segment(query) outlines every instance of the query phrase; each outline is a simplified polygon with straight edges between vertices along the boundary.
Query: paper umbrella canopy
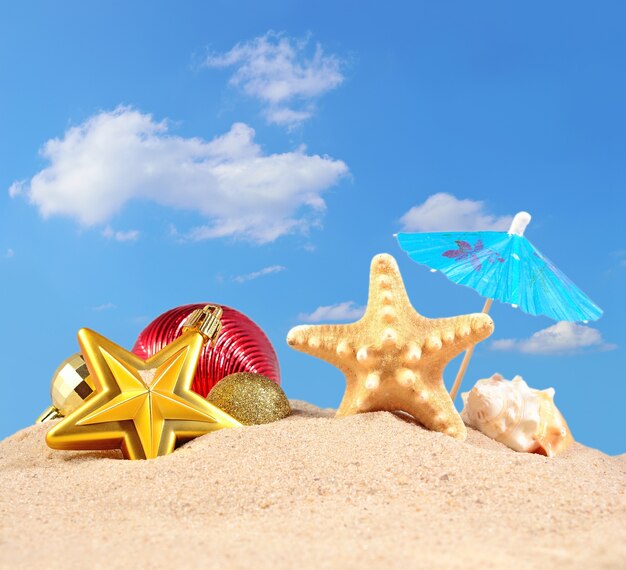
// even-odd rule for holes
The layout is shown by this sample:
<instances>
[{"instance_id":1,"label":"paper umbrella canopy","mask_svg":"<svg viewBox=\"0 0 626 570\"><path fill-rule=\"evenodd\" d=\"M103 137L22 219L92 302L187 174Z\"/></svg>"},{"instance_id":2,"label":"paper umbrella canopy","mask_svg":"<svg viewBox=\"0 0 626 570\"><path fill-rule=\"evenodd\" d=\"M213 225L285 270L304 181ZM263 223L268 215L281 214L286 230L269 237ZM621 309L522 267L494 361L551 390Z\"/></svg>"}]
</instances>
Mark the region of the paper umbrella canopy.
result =
<instances>
[{"instance_id":1,"label":"paper umbrella canopy","mask_svg":"<svg viewBox=\"0 0 626 570\"><path fill-rule=\"evenodd\" d=\"M514 306L532 315L543 315L558 321L585 322L599 319L603 311L582 292L579 288L524 237L523 233L531 217L524 211L516 215L508 232L485 231L471 232L399 233L396 237L401 248L411 259L443 273L453 282L470 287L488 299L495 299Z\"/></svg>"}]
</instances>

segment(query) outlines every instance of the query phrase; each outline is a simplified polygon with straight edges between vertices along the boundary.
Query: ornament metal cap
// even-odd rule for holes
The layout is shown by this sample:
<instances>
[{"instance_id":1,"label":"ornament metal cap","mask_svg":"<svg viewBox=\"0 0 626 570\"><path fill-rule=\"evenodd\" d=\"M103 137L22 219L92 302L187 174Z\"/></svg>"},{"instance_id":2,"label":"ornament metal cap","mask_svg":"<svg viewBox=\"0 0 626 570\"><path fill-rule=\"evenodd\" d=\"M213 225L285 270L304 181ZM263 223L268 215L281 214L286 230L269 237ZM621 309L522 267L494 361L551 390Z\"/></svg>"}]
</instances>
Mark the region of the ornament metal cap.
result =
<instances>
[{"instance_id":1,"label":"ornament metal cap","mask_svg":"<svg viewBox=\"0 0 626 570\"><path fill-rule=\"evenodd\" d=\"M35 421L35 423L39 423L51 420L59 419L64 417L55 406L49 406Z\"/></svg>"},{"instance_id":2,"label":"ornament metal cap","mask_svg":"<svg viewBox=\"0 0 626 570\"><path fill-rule=\"evenodd\" d=\"M216 341L222 329L221 317L223 312L221 307L214 305L205 305L203 308L194 310L186 319L183 324L182 332L196 331L203 335L209 343Z\"/></svg>"}]
</instances>

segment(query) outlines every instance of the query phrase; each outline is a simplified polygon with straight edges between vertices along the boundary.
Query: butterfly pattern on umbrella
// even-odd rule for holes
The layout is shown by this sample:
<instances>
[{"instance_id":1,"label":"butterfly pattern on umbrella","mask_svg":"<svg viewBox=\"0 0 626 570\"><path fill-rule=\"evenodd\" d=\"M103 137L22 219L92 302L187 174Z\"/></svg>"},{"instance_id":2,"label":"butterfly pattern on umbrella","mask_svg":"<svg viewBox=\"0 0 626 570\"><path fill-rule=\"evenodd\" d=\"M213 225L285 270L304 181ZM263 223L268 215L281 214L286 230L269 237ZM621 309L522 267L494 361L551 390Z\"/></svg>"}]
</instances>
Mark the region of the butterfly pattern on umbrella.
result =
<instances>
[{"instance_id":1,"label":"butterfly pattern on umbrella","mask_svg":"<svg viewBox=\"0 0 626 570\"><path fill-rule=\"evenodd\" d=\"M484 246L482 239L477 240L473 247L468 241L458 239L454 241L458 245L458 249L448 250L442 253L442 256L459 261L464 261L468 259L476 271L481 271L483 260L492 264L496 262L503 263L505 260L499 253L491 249L485 250L483 254Z\"/></svg>"}]
</instances>

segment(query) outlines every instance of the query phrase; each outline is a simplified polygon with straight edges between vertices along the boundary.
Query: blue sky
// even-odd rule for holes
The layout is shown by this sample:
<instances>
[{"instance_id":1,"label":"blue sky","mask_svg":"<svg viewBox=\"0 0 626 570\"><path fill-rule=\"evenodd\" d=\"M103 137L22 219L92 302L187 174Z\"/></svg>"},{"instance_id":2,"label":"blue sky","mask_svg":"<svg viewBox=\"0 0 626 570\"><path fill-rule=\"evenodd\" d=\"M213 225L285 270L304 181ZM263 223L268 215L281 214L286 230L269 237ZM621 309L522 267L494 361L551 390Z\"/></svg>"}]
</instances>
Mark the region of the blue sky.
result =
<instances>
[{"instance_id":1,"label":"blue sky","mask_svg":"<svg viewBox=\"0 0 626 570\"><path fill-rule=\"evenodd\" d=\"M381 251L396 255L414 306L428 317L477 312L483 305L478 295L409 261L391 235L402 229L460 229L499 229L522 208L534 216L526 235L606 311L602 319L583 330L569 326L540 333L555 323L500 305L494 306L495 334L478 347L464 387L493 373L521 374L533 388L555 387L557 402L578 441L613 454L626 452L622 413L624 402L626 244L624 238L626 160L625 8L622 3L530 2L515 7L501 2L388 2L366 9L361 2L314 3L196 2L10 3L0 6L0 220L0 268L2 283L0 437L26 426L49 404L49 379L59 362L77 350L76 330L87 325L129 349L142 327L164 310L184 303L210 301L234 306L261 324L277 350L288 396L337 407L344 389L342 374L330 365L289 349L284 340L289 328L306 320L352 319L366 302L370 258ZM459 365L453 362L445 373L449 386ZM504 339L509 350L495 350L491 342Z\"/></svg>"}]
</instances>

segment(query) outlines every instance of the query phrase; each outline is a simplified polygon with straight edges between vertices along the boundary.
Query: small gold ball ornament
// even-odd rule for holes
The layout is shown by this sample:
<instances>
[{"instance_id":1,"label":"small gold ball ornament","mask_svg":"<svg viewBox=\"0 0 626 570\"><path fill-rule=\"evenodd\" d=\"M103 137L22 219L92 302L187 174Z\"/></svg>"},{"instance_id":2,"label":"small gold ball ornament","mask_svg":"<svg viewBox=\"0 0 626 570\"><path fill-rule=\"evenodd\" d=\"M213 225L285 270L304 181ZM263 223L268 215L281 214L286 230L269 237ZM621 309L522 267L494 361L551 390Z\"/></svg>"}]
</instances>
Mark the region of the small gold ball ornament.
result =
<instances>
[{"instance_id":1,"label":"small gold ball ornament","mask_svg":"<svg viewBox=\"0 0 626 570\"><path fill-rule=\"evenodd\" d=\"M51 395L53 406L56 407L63 416L67 416L79 407L87 397L91 395L94 390L94 384L90 377L86 363L81 354L77 353L63 361L54 374L51 383Z\"/></svg>"},{"instance_id":2,"label":"small gold ball ornament","mask_svg":"<svg viewBox=\"0 0 626 570\"><path fill-rule=\"evenodd\" d=\"M245 425L255 425L273 422L285 418L291 414L291 409L288 399L280 386L268 378L260 374L250 373L234 373L220 380L208 394L207 399L210 403L221 409Z\"/></svg>"},{"instance_id":3,"label":"small gold ball ornament","mask_svg":"<svg viewBox=\"0 0 626 570\"><path fill-rule=\"evenodd\" d=\"M63 361L53 374L50 387L52 406L43 412L36 422L40 422L67 416L81 406L85 399L93 393L94 385L90 377L86 363L81 354L76 353Z\"/></svg>"}]
</instances>

